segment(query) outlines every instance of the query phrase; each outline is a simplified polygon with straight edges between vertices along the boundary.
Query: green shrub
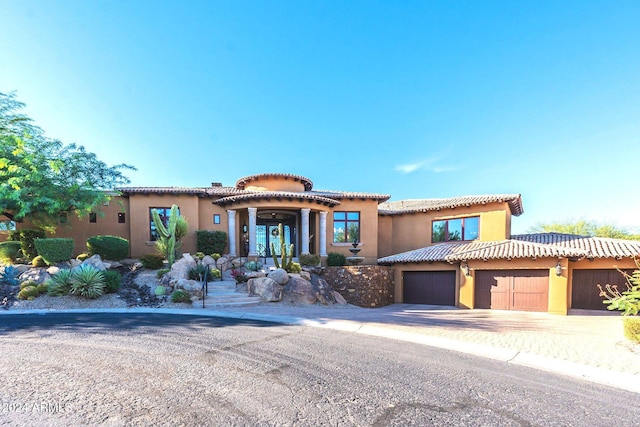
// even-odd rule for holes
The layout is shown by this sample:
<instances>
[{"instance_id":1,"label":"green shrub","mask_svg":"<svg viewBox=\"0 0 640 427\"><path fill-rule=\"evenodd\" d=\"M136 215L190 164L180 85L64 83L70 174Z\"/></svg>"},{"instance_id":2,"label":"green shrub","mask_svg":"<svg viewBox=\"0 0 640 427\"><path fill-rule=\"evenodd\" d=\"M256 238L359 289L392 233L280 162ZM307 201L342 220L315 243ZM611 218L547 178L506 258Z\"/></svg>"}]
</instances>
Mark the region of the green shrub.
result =
<instances>
[{"instance_id":1,"label":"green shrub","mask_svg":"<svg viewBox=\"0 0 640 427\"><path fill-rule=\"evenodd\" d=\"M76 258L76 260L80 261L84 261L89 258L92 257L87 253L80 253Z\"/></svg>"},{"instance_id":2,"label":"green shrub","mask_svg":"<svg viewBox=\"0 0 640 427\"><path fill-rule=\"evenodd\" d=\"M149 254L141 257L140 260L144 268L155 270L162 268L164 265L164 257L160 255L154 254Z\"/></svg>"},{"instance_id":3,"label":"green shrub","mask_svg":"<svg viewBox=\"0 0 640 427\"><path fill-rule=\"evenodd\" d=\"M42 256L38 255L39 256L34 257L31 263L33 267L39 268L46 267L47 265Z\"/></svg>"},{"instance_id":4,"label":"green shrub","mask_svg":"<svg viewBox=\"0 0 640 427\"><path fill-rule=\"evenodd\" d=\"M86 244L90 255L91 256L98 254L103 259L118 261L127 257L129 253L129 241L121 237L109 235L99 235L97 236L93 236L88 239Z\"/></svg>"},{"instance_id":5,"label":"green shrub","mask_svg":"<svg viewBox=\"0 0 640 427\"><path fill-rule=\"evenodd\" d=\"M330 266L344 266L346 263L346 258L344 254L333 252L329 252L331 253L328 253L327 261L327 265Z\"/></svg>"},{"instance_id":6,"label":"green shrub","mask_svg":"<svg viewBox=\"0 0 640 427\"><path fill-rule=\"evenodd\" d=\"M17 296L19 300L31 300L38 296L39 294L38 288L35 286L28 286L23 289L20 290Z\"/></svg>"},{"instance_id":7,"label":"green shrub","mask_svg":"<svg viewBox=\"0 0 640 427\"><path fill-rule=\"evenodd\" d=\"M39 294L43 294L48 293L48 285L46 282L36 286L36 287L38 290Z\"/></svg>"},{"instance_id":8,"label":"green shrub","mask_svg":"<svg viewBox=\"0 0 640 427\"><path fill-rule=\"evenodd\" d=\"M69 238L40 238L34 240L37 249L38 255L41 255L45 262L49 265L53 265L60 262L70 260L72 257L74 245L73 239Z\"/></svg>"},{"instance_id":9,"label":"green shrub","mask_svg":"<svg viewBox=\"0 0 640 427\"><path fill-rule=\"evenodd\" d=\"M156 286L155 291L154 289L154 294L159 297L162 297L166 295L166 289L165 287L160 285L161 286Z\"/></svg>"},{"instance_id":10,"label":"green shrub","mask_svg":"<svg viewBox=\"0 0 640 427\"><path fill-rule=\"evenodd\" d=\"M10 265L4 267L0 272L0 284L11 286L15 286L19 285L20 281L19 282L18 276L20 275L20 271L15 267Z\"/></svg>"},{"instance_id":11,"label":"green shrub","mask_svg":"<svg viewBox=\"0 0 640 427\"><path fill-rule=\"evenodd\" d=\"M7 264L11 263L15 263L15 262L19 255L21 248L20 242L14 241L6 241L0 243L0 262L7 263Z\"/></svg>"},{"instance_id":12,"label":"green shrub","mask_svg":"<svg viewBox=\"0 0 640 427\"><path fill-rule=\"evenodd\" d=\"M122 285L122 276L118 271L114 270L107 270L103 272L105 285L104 290L105 293L115 293L119 290Z\"/></svg>"},{"instance_id":13,"label":"green shrub","mask_svg":"<svg viewBox=\"0 0 640 427\"><path fill-rule=\"evenodd\" d=\"M105 283L103 274L101 271L90 265L82 265L74 270L71 279L71 293L85 298L94 299L103 295Z\"/></svg>"},{"instance_id":14,"label":"green shrub","mask_svg":"<svg viewBox=\"0 0 640 427\"><path fill-rule=\"evenodd\" d=\"M226 247L227 241L227 233L220 231L200 230L196 230L197 246L197 251L209 254L222 253Z\"/></svg>"},{"instance_id":15,"label":"green shrub","mask_svg":"<svg viewBox=\"0 0 640 427\"><path fill-rule=\"evenodd\" d=\"M165 268L164 269L160 269L157 271L157 275L158 279L161 279L164 275L170 271L172 270Z\"/></svg>"},{"instance_id":16,"label":"green shrub","mask_svg":"<svg viewBox=\"0 0 640 427\"><path fill-rule=\"evenodd\" d=\"M194 259L202 260L204 258L205 254L202 252L196 252L193 256Z\"/></svg>"},{"instance_id":17,"label":"green shrub","mask_svg":"<svg viewBox=\"0 0 640 427\"><path fill-rule=\"evenodd\" d=\"M221 258L221 255L218 253L214 253L210 255L212 256L211 257L216 261Z\"/></svg>"},{"instance_id":18,"label":"green shrub","mask_svg":"<svg viewBox=\"0 0 640 427\"><path fill-rule=\"evenodd\" d=\"M221 278L221 272L219 269L211 268L210 270L209 277L209 281L216 280Z\"/></svg>"},{"instance_id":19,"label":"green shrub","mask_svg":"<svg viewBox=\"0 0 640 427\"><path fill-rule=\"evenodd\" d=\"M174 303L192 303L190 295L187 291L183 290L177 290L172 293L171 297L171 301Z\"/></svg>"},{"instance_id":20,"label":"green shrub","mask_svg":"<svg viewBox=\"0 0 640 427\"><path fill-rule=\"evenodd\" d=\"M312 254L304 253L299 255L299 261L302 266L317 266L319 265L321 260L319 255L315 254Z\"/></svg>"},{"instance_id":21,"label":"green shrub","mask_svg":"<svg viewBox=\"0 0 640 427\"><path fill-rule=\"evenodd\" d=\"M19 241L20 243L23 256L29 260L31 260L38 255L34 240L37 239L46 238L44 230L30 229L21 229L13 231L10 235L11 240Z\"/></svg>"},{"instance_id":22,"label":"green shrub","mask_svg":"<svg viewBox=\"0 0 640 427\"><path fill-rule=\"evenodd\" d=\"M640 343L640 317L635 316L631 317L624 317L623 322L624 334L626 338L635 342Z\"/></svg>"}]
</instances>

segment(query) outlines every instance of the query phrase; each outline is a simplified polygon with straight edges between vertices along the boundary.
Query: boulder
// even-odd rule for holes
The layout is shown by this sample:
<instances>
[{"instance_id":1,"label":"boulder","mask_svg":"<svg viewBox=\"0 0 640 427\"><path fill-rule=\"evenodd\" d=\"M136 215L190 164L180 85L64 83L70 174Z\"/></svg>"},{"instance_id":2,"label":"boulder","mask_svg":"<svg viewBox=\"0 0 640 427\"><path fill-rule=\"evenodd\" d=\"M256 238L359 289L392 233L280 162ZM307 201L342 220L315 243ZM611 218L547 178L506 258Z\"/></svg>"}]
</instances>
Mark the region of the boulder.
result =
<instances>
[{"instance_id":1,"label":"boulder","mask_svg":"<svg viewBox=\"0 0 640 427\"><path fill-rule=\"evenodd\" d=\"M269 278L276 282L278 284L282 286L286 285L289 280L289 274L283 269L281 267L270 272L267 276Z\"/></svg>"},{"instance_id":2,"label":"boulder","mask_svg":"<svg viewBox=\"0 0 640 427\"><path fill-rule=\"evenodd\" d=\"M246 275L247 279L260 278L265 277L265 273L264 273L260 271L245 271L245 277Z\"/></svg>"},{"instance_id":3,"label":"boulder","mask_svg":"<svg viewBox=\"0 0 640 427\"><path fill-rule=\"evenodd\" d=\"M57 274L61 269L59 267L55 266L51 266L46 269L48 270L46 270L48 274L53 275Z\"/></svg>"},{"instance_id":4,"label":"boulder","mask_svg":"<svg viewBox=\"0 0 640 427\"><path fill-rule=\"evenodd\" d=\"M207 265L211 267L209 268L215 268L217 269L216 261L210 255L206 255L202 260L201 262L203 265Z\"/></svg>"},{"instance_id":5,"label":"boulder","mask_svg":"<svg viewBox=\"0 0 640 427\"><path fill-rule=\"evenodd\" d=\"M20 274L22 274L31 269L32 267L31 265L23 264L17 264L13 266L19 273Z\"/></svg>"},{"instance_id":6,"label":"boulder","mask_svg":"<svg viewBox=\"0 0 640 427\"><path fill-rule=\"evenodd\" d=\"M311 281L311 274L309 272L305 271L302 271L299 273L300 277L301 277L306 280Z\"/></svg>"},{"instance_id":7,"label":"boulder","mask_svg":"<svg viewBox=\"0 0 640 427\"><path fill-rule=\"evenodd\" d=\"M196 266L196 262L190 254L186 253L181 258L173 264L169 273L173 279L177 280L182 279L187 279L189 270Z\"/></svg>"},{"instance_id":8,"label":"boulder","mask_svg":"<svg viewBox=\"0 0 640 427\"><path fill-rule=\"evenodd\" d=\"M314 275L311 281L313 287L316 293L318 301L325 305L332 304L336 302L335 298L333 294L333 290L326 280L324 278Z\"/></svg>"},{"instance_id":9,"label":"boulder","mask_svg":"<svg viewBox=\"0 0 640 427\"><path fill-rule=\"evenodd\" d=\"M45 268L31 268L20 275L19 278L21 282L28 281L32 281L38 284L43 283L51 277L47 272Z\"/></svg>"},{"instance_id":10,"label":"boulder","mask_svg":"<svg viewBox=\"0 0 640 427\"><path fill-rule=\"evenodd\" d=\"M247 290L250 295L259 295L264 302L277 302L282 300L283 293L282 292L282 287L278 285L278 283L267 277L260 277L251 279L247 283Z\"/></svg>"},{"instance_id":11,"label":"boulder","mask_svg":"<svg viewBox=\"0 0 640 427\"><path fill-rule=\"evenodd\" d=\"M292 276L284 287L283 290L284 294L284 298L294 303L313 304L317 301L316 293L310 281L308 281L298 276Z\"/></svg>"},{"instance_id":12,"label":"boulder","mask_svg":"<svg viewBox=\"0 0 640 427\"><path fill-rule=\"evenodd\" d=\"M81 265L82 263L83 262L77 259L71 259L69 262L69 268L75 268Z\"/></svg>"},{"instance_id":13,"label":"boulder","mask_svg":"<svg viewBox=\"0 0 640 427\"><path fill-rule=\"evenodd\" d=\"M244 263L241 258L236 258L230 261L233 268L241 268L244 264Z\"/></svg>"},{"instance_id":14,"label":"boulder","mask_svg":"<svg viewBox=\"0 0 640 427\"><path fill-rule=\"evenodd\" d=\"M347 303L343 296L339 293L336 291L332 291L333 296L337 304L343 305L347 305Z\"/></svg>"},{"instance_id":15,"label":"boulder","mask_svg":"<svg viewBox=\"0 0 640 427\"><path fill-rule=\"evenodd\" d=\"M96 254L88 258L82 262L82 265L88 265L93 267L100 271L103 271L107 269L101 259L100 255Z\"/></svg>"},{"instance_id":16,"label":"boulder","mask_svg":"<svg viewBox=\"0 0 640 427\"><path fill-rule=\"evenodd\" d=\"M233 268L232 262L231 261L228 257L224 256L222 257L221 257L216 261L216 265L219 270L223 272L224 272Z\"/></svg>"},{"instance_id":17,"label":"boulder","mask_svg":"<svg viewBox=\"0 0 640 427\"><path fill-rule=\"evenodd\" d=\"M177 289L183 289L188 292L191 293L195 293L201 291L202 287L202 284L198 281L194 280L182 279L178 279L175 285L176 290Z\"/></svg>"}]
</instances>

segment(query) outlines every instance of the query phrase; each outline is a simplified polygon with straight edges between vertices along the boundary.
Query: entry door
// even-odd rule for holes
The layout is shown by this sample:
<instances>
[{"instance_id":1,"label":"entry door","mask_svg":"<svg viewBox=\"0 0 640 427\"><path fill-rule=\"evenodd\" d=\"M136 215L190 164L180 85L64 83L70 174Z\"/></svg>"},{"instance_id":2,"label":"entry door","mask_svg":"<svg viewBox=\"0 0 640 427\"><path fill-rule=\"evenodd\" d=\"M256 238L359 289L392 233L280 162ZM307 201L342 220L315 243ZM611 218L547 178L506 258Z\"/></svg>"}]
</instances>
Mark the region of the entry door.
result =
<instances>
[{"instance_id":1,"label":"entry door","mask_svg":"<svg viewBox=\"0 0 640 427\"><path fill-rule=\"evenodd\" d=\"M269 223L271 224L256 224L256 241L257 251L259 256L270 257L272 256L271 247L271 243L273 243L275 247L275 252L276 256L281 256L281 250L278 224ZM294 240L293 235L295 227L288 224L283 224L283 230L285 243L288 251L289 246ZM294 255L295 253L295 246L294 248Z\"/></svg>"}]
</instances>

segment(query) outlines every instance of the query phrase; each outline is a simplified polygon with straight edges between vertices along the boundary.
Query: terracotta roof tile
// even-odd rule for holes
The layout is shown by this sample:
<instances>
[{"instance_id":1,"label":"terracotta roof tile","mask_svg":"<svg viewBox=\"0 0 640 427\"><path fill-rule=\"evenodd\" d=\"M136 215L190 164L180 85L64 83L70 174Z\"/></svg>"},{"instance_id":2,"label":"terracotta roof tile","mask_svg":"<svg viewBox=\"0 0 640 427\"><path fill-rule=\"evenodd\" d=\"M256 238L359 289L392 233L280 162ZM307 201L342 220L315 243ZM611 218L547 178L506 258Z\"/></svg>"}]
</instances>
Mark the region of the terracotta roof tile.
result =
<instances>
[{"instance_id":1,"label":"terracotta roof tile","mask_svg":"<svg viewBox=\"0 0 640 427\"><path fill-rule=\"evenodd\" d=\"M206 194L207 188L199 187L120 187L115 189L125 195L130 193L147 194L202 194L202 195Z\"/></svg>"},{"instance_id":2,"label":"terracotta roof tile","mask_svg":"<svg viewBox=\"0 0 640 427\"><path fill-rule=\"evenodd\" d=\"M281 191L261 192L252 192L246 191L240 194L224 197L214 201L215 204L224 205L250 200L265 199L276 199L305 200L315 202L329 206L334 206L340 204L339 200L319 196L310 192L285 192Z\"/></svg>"},{"instance_id":3,"label":"terracotta roof tile","mask_svg":"<svg viewBox=\"0 0 640 427\"><path fill-rule=\"evenodd\" d=\"M313 187L313 182L309 179L305 177L298 175L283 173L263 173L245 177L238 179L236 183L236 187L240 189L244 189L250 182L263 178L277 177L279 178L292 179L296 181L300 181L304 186L306 191L310 191Z\"/></svg>"},{"instance_id":4,"label":"terracotta roof tile","mask_svg":"<svg viewBox=\"0 0 640 427\"><path fill-rule=\"evenodd\" d=\"M446 261L447 256L451 255L455 250L468 244L465 242L450 242L448 243L441 243L430 246L393 255L378 259L379 264L411 263L432 262L442 262Z\"/></svg>"},{"instance_id":5,"label":"terracotta roof tile","mask_svg":"<svg viewBox=\"0 0 640 427\"><path fill-rule=\"evenodd\" d=\"M590 259L599 258L618 258L640 256L640 241L575 235L556 233L537 233L533 234L513 235L512 239L551 245L562 247L578 249L585 252L585 257Z\"/></svg>"},{"instance_id":6,"label":"terracotta roof tile","mask_svg":"<svg viewBox=\"0 0 640 427\"><path fill-rule=\"evenodd\" d=\"M346 199L350 198L357 199L375 199L381 202L388 200L391 196L387 194L376 193L356 192L335 191L327 190L315 190L308 193L315 194L319 196L332 198L333 199Z\"/></svg>"},{"instance_id":7,"label":"terracotta roof tile","mask_svg":"<svg viewBox=\"0 0 640 427\"><path fill-rule=\"evenodd\" d=\"M394 215L408 213L434 211L468 206L481 205L498 202L507 202L510 208L512 215L517 216L521 215L524 211L520 194L498 194L496 195L486 195L466 196L438 199L421 199L394 201L383 203L379 205L379 213L382 215Z\"/></svg>"}]
</instances>

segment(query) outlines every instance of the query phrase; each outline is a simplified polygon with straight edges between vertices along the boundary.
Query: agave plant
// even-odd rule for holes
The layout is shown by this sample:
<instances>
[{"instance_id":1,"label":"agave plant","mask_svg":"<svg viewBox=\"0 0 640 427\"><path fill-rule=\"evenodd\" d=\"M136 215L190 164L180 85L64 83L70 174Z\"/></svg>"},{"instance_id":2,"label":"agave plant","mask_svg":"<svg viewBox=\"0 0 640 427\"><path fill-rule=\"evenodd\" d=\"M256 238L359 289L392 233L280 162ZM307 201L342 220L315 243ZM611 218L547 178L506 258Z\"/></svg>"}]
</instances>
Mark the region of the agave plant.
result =
<instances>
[{"instance_id":1,"label":"agave plant","mask_svg":"<svg viewBox=\"0 0 640 427\"><path fill-rule=\"evenodd\" d=\"M47 291L50 296L61 296L68 295L71 289L73 272L69 269L62 269L51 277L48 282L48 291Z\"/></svg>"},{"instance_id":2,"label":"agave plant","mask_svg":"<svg viewBox=\"0 0 640 427\"><path fill-rule=\"evenodd\" d=\"M0 273L0 284L12 286L16 286L20 284L18 277L20 275L20 271L16 267L8 265L4 267Z\"/></svg>"},{"instance_id":3,"label":"agave plant","mask_svg":"<svg viewBox=\"0 0 640 427\"><path fill-rule=\"evenodd\" d=\"M93 266L85 264L75 269L72 275L71 282L71 292L72 294L91 299L98 298L104 294L105 281L103 273Z\"/></svg>"}]
</instances>

